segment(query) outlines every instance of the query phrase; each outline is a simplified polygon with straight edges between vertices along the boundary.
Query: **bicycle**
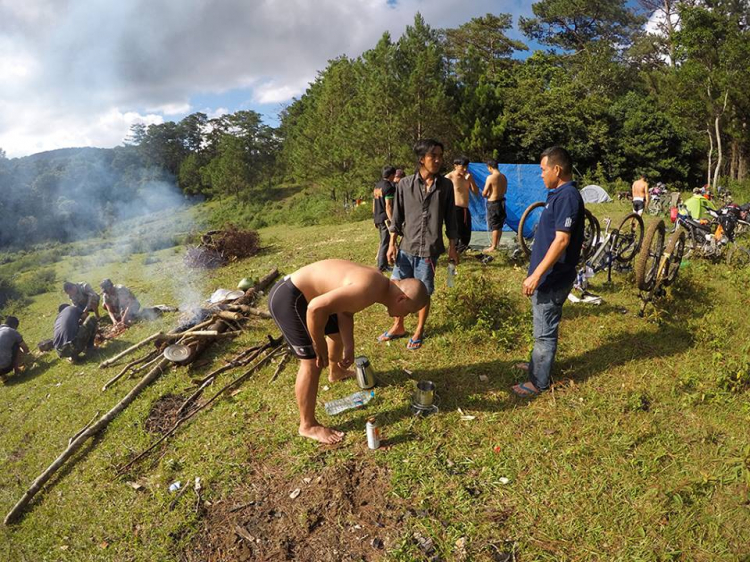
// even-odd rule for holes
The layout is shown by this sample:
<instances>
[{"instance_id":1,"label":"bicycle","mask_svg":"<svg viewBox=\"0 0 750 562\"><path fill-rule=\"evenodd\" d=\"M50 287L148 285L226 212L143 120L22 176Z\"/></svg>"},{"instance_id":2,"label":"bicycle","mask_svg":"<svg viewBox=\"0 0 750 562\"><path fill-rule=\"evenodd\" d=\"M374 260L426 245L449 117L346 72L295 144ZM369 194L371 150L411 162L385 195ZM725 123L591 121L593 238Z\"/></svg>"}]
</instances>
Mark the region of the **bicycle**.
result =
<instances>
[{"instance_id":1,"label":"bicycle","mask_svg":"<svg viewBox=\"0 0 750 562\"><path fill-rule=\"evenodd\" d=\"M531 254L537 226L538 226L539 218L546 203L540 201L529 205L523 213L519 222L517 233L517 241L524 255L528 258ZM584 240L581 252L581 262L585 262L592 254L594 250L595 244L601 233L601 228L597 219L588 209L584 209Z\"/></svg>"},{"instance_id":2,"label":"bicycle","mask_svg":"<svg viewBox=\"0 0 750 562\"><path fill-rule=\"evenodd\" d=\"M635 264L635 278L642 302L639 316L643 316L648 303L666 294L666 288L674 283L677 277L687 244L687 236L685 231L678 229L672 232L665 246L664 241L666 233L666 228L663 219L651 224L646 233L644 241Z\"/></svg>"}]
</instances>

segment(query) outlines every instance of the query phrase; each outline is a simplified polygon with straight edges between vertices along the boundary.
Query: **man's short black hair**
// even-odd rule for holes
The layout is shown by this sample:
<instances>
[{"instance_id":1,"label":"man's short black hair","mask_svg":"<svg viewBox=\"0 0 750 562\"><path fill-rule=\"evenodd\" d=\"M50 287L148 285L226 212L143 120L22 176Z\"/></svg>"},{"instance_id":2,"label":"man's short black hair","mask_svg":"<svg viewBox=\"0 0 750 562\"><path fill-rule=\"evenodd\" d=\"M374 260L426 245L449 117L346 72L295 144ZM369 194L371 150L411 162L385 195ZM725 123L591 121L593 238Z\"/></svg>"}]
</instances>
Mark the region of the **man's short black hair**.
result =
<instances>
[{"instance_id":1,"label":"man's short black hair","mask_svg":"<svg viewBox=\"0 0 750 562\"><path fill-rule=\"evenodd\" d=\"M548 165L555 166L555 165L560 166L562 174L567 176L572 174L573 163L570 155L566 149L558 146L554 146L547 149L542 153L541 158L547 157L548 161Z\"/></svg>"},{"instance_id":2,"label":"man's short black hair","mask_svg":"<svg viewBox=\"0 0 750 562\"><path fill-rule=\"evenodd\" d=\"M392 166L384 166L382 170L382 179L386 179L392 176L396 173L396 168Z\"/></svg>"},{"instance_id":3,"label":"man's short black hair","mask_svg":"<svg viewBox=\"0 0 750 562\"><path fill-rule=\"evenodd\" d=\"M71 282L67 281L66 280L63 284L63 287L64 291L73 290L71 289L75 288L75 284Z\"/></svg>"},{"instance_id":4,"label":"man's short black hair","mask_svg":"<svg viewBox=\"0 0 750 562\"><path fill-rule=\"evenodd\" d=\"M491 168L496 169L498 168L498 164L497 160L493 159L489 159L486 161L486 165Z\"/></svg>"},{"instance_id":5,"label":"man's short black hair","mask_svg":"<svg viewBox=\"0 0 750 562\"><path fill-rule=\"evenodd\" d=\"M454 159L453 164L456 165L465 166L465 167L469 165L470 161L469 159L463 156L462 157L458 157Z\"/></svg>"},{"instance_id":6,"label":"man's short black hair","mask_svg":"<svg viewBox=\"0 0 750 562\"><path fill-rule=\"evenodd\" d=\"M435 147L440 147L444 152L444 145L440 142L436 140L432 139L421 139L415 144L413 149L419 161L429 153L432 152Z\"/></svg>"},{"instance_id":7,"label":"man's short black hair","mask_svg":"<svg viewBox=\"0 0 750 562\"><path fill-rule=\"evenodd\" d=\"M13 316L8 316L5 321L6 325L13 329L17 329L19 325L19 320L17 317Z\"/></svg>"},{"instance_id":8,"label":"man's short black hair","mask_svg":"<svg viewBox=\"0 0 750 562\"><path fill-rule=\"evenodd\" d=\"M58 314L71 305L67 303L62 303L58 308Z\"/></svg>"}]
</instances>

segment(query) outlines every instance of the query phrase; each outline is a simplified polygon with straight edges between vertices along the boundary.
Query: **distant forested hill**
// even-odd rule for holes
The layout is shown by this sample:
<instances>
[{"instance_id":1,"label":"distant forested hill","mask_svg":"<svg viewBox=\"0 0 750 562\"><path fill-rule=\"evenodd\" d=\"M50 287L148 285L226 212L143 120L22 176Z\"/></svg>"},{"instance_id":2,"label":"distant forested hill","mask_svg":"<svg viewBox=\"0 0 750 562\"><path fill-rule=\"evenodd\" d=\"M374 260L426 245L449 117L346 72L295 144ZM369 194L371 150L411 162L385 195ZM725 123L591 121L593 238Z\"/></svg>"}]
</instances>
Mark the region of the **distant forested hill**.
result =
<instances>
[{"instance_id":1,"label":"distant forested hill","mask_svg":"<svg viewBox=\"0 0 750 562\"><path fill-rule=\"evenodd\" d=\"M60 149L17 159L0 158L0 247L18 247L49 240L68 241L100 231L115 221L181 204L184 199L170 174L161 167L147 165L135 147L124 146L111 149L87 148Z\"/></svg>"}]
</instances>

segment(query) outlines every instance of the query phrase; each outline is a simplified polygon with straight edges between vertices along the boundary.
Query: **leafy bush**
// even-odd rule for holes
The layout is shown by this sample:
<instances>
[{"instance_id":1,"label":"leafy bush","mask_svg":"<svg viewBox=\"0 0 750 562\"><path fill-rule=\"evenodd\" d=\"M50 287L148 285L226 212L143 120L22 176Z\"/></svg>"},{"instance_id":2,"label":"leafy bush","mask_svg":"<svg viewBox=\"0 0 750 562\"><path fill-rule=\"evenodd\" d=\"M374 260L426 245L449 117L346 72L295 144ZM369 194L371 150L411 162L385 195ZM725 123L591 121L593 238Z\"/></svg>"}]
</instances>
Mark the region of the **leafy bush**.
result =
<instances>
[{"instance_id":1,"label":"leafy bush","mask_svg":"<svg viewBox=\"0 0 750 562\"><path fill-rule=\"evenodd\" d=\"M55 289L56 277L56 272L51 268L47 268L28 273L24 276L22 281L18 283L18 288L25 296L32 296L48 292Z\"/></svg>"},{"instance_id":2,"label":"leafy bush","mask_svg":"<svg viewBox=\"0 0 750 562\"><path fill-rule=\"evenodd\" d=\"M2 308L10 301L20 297L20 292L11 278L4 276L0 276L0 308Z\"/></svg>"},{"instance_id":3,"label":"leafy bush","mask_svg":"<svg viewBox=\"0 0 750 562\"><path fill-rule=\"evenodd\" d=\"M447 323L451 328L467 335L474 342L490 338L506 350L515 349L524 344L528 345L532 334L529 315L520 311L507 290L501 289L485 277L476 275L458 278L453 290L438 293L435 298L443 305L447 316Z\"/></svg>"}]
</instances>

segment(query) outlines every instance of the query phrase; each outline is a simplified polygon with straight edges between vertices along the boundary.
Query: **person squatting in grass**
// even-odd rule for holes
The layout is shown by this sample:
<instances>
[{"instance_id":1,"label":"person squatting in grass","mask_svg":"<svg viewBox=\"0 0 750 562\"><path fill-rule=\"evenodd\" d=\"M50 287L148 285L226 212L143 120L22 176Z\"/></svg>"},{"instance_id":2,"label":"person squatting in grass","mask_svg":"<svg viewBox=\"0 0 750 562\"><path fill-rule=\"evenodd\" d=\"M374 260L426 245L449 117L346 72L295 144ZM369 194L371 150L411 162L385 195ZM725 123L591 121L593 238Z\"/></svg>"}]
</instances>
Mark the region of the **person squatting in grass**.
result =
<instances>
[{"instance_id":1,"label":"person squatting in grass","mask_svg":"<svg viewBox=\"0 0 750 562\"><path fill-rule=\"evenodd\" d=\"M99 310L100 296L95 292L90 284L84 282L74 283L66 281L63 285L64 292L68 295L73 305L81 309L85 313L92 312L97 319L99 318Z\"/></svg>"},{"instance_id":2,"label":"person squatting in grass","mask_svg":"<svg viewBox=\"0 0 750 562\"><path fill-rule=\"evenodd\" d=\"M139 302L132 292L128 288L123 285L114 285L110 279L104 279L99 286L103 292L103 307L108 313L113 325L121 324L128 326L137 320L141 306Z\"/></svg>"},{"instance_id":3,"label":"person squatting in grass","mask_svg":"<svg viewBox=\"0 0 750 562\"><path fill-rule=\"evenodd\" d=\"M387 257L387 252L390 238L388 229L392 216L392 210L395 187L394 181L395 179L396 169L390 165L383 168L381 179L376 185L373 191L373 219L375 226L379 229L380 237L380 243L376 261L378 269L382 272L388 271L389 267Z\"/></svg>"},{"instance_id":4,"label":"person squatting in grass","mask_svg":"<svg viewBox=\"0 0 750 562\"><path fill-rule=\"evenodd\" d=\"M444 146L439 141L426 139L416 143L414 151L418 159L418 171L413 175L403 178L398 184L394 201L393 217L390 228L389 263L395 263L392 280L415 278L422 281L430 295L434 292L434 275L438 258L445 250L441 229L444 224L449 243L448 257L456 264L460 263L456 246L458 234L456 223L453 186L449 180L438 175L442 166ZM423 334L430 307L429 302L419 312L417 326L407 345L407 349L416 350L422 346ZM403 316L397 316L391 328L377 338L381 342L406 336ZM398 236L402 236L400 247L397 243Z\"/></svg>"},{"instance_id":5,"label":"person squatting in grass","mask_svg":"<svg viewBox=\"0 0 750 562\"><path fill-rule=\"evenodd\" d=\"M584 236L584 203L572 177L572 160L567 151L559 147L551 147L543 152L540 165L543 182L548 190L546 205L540 217L535 236L527 277L522 283L522 291L525 296L531 297L533 324L534 345L529 363L518 364L517 367L528 371L528 382L514 385L511 390L518 396L527 397L536 395L549 388L551 371L556 353L563 305L573 285Z\"/></svg>"},{"instance_id":6,"label":"person squatting in grass","mask_svg":"<svg viewBox=\"0 0 750 562\"><path fill-rule=\"evenodd\" d=\"M53 345L59 357L68 358L71 363L75 362L81 353L86 353L94 348L94 341L97 330L97 318L83 311L79 307L62 303L58 309L58 314L55 320L53 331Z\"/></svg>"},{"instance_id":7,"label":"person squatting in grass","mask_svg":"<svg viewBox=\"0 0 750 562\"><path fill-rule=\"evenodd\" d=\"M500 240L504 223L506 219L506 205L505 198L507 190L507 178L498 169L498 164L496 160L490 159L486 163L489 172L482 194L487 200L487 228L492 231L492 238L490 246L482 251L485 253L491 253L496 251Z\"/></svg>"},{"instance_id":8,"label":"person squatting in grass","mask_svg":"<svg viewBox=\"0 0 750 562\"><path fill-rule=\"evenodd\" d=\"M21 370L21 366L25 357L29 350L18 330L19 324L19 320L14 316L8 316L5 321L0 327L0 382L5 382L5 376L14 370L15 375L19 375Z\"/></svg>"},{"instance_id":9,"label":"person squatting in grass","mask_svg":"<svg viewBox=\"0 0 750 562\"><path fill-rule=\"evenodd\" d=\"M469 207L470 191L478 196L478 188L473 177L468 171L469 159L464 157L454 159L454 170L445 176L453 183L456 218L459 240L457 246L457 251L461 253L465 252L469 247L472 230L472 220Z\"/></svg>"},{"instance_id":10,"label":"person squatting in grass","mask_svg":"<svg viewBox=\"0 0 750 562\"><path fill-rule=\"evenodd\" d=\"M334 382L353 376L355 372L348 370L354 360L354 339L353 330L354 314L376 303L384 304L391 316L405 316L423 309L429 302L429 295L423 283L416 279L390 280L377 269L338 259L329 259L310 264L287 276L273 287L268 296L269 311L293 353L301 360L295 386L296 399L300 414L299 434L326 444L341 442L344 433L321 425L314 416L320 374L325 367L329 368L329 381Z\"/></svg>"}]
</instances>

